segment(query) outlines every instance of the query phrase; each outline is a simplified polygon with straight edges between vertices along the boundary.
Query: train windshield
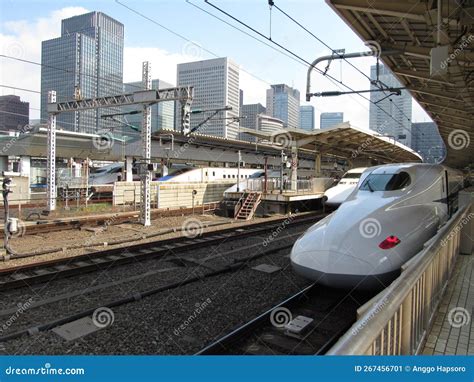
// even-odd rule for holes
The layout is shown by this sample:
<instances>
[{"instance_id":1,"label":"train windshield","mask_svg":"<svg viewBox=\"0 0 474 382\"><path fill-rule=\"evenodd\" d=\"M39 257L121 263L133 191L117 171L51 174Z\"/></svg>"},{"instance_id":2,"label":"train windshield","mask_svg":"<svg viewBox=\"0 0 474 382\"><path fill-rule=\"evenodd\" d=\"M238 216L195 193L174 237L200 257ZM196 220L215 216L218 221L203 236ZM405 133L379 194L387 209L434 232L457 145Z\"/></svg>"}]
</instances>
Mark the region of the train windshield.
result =
<instances>
[{"instance_id":1,"label":"train windshield","mask_svg":"<svg viewBox=\"0 0 474 382\"><path fill-rule=\"evenodd\" d=\"M346 175L345 173L341 179L359 179L361 177L362 173L346 173Z\"/></svg>"},{"instance_id":2,"label":"train windshield","mask_svg":"<svg viewBox=\"0 0 474 382\"><path fill-rule=\"evenodd\" d=\"M401 172L396 174L369 174L362 183L359 189L369 191L392 191L402 189L410 184L410 177L408 173L404 172Z\"/></svg>"}]
</instances>

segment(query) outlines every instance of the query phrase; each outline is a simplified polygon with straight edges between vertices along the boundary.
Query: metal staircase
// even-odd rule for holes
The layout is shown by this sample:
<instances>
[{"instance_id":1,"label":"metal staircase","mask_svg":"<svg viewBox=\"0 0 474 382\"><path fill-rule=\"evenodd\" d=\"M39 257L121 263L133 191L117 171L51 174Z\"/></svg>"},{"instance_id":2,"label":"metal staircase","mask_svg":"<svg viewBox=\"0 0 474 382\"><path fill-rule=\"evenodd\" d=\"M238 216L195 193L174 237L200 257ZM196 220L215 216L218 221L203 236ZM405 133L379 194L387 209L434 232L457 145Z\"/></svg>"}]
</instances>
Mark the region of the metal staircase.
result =
<instances>
[{"instance_id":1,"label":"metal staircase","mask_svg":"<svg viewBox=\"0 0 474 382\"><path fill-rule=\"evenodd\" d=\"M236 212L235 219L250 220L253 216L261 200L261 193L257 192L249 192L245 197L245 193L243 196L245 198L241 206L237 213Z\"/></svg>"}]
</instances>

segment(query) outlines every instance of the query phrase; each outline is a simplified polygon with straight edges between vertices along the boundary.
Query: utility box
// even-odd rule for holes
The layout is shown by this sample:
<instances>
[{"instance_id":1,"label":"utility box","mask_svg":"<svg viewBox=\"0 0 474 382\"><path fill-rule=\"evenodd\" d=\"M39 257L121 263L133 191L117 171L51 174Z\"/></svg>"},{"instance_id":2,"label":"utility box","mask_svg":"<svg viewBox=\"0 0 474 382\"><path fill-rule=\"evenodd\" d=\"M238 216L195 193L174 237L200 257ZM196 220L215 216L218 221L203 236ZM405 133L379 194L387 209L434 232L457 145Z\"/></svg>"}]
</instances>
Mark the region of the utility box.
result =
<instances>
[{"instance_id":1,"label":"utility box","mask_svg":"<svg viewBox=\"0 0 474 382\"><path fill-rule=\"evenodd\" d=\"M449 45L441 46L432 48L430 52L430 76L437 77L442 76L446 76L448 73L448 69L450 61L449 50Z\"/></svg>"}]
</instances>

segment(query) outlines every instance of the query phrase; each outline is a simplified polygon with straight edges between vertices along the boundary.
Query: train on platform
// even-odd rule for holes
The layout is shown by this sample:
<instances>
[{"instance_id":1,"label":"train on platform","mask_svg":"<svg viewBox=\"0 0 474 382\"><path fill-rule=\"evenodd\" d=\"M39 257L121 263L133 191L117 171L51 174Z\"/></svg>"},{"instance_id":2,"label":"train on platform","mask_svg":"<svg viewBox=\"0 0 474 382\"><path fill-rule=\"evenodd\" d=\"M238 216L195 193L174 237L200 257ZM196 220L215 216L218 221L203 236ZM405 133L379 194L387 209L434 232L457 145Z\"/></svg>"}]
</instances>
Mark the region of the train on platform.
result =
<instances>
[{"instance_id":1,"label":"train on platform","mask_svg":"<svg viewBox=\"0 0 474 382\"><path fill-rule=\"evenodd\" d=\"M343 203L354 190L357 186L362 175L367 168L363 167L364 168L355 168L350 170L345 173L336 185L326 190L323 197L323 202L327 205L333 207L337 207Z\"/></svg>"},{"instance_id":2,"label":"train on platform","mask_svg":"<svg viewBox=\"0 0 474 382\"><path fill-rule=\"evenodd\" d=\"M327 286L341 288L382 289L398 277L402 266L422 249L424 245L451 216L457 209L458 192L463 188L464 178L461 172L441 165L423 164L391 164L368 168L363 172L356 188L338 209L312 226L295 242L290 255L292 267L296 273Z\"/></svg>"},{"instance_id":3,"label":"train on platform","mask_svg":"<svg viewBox=\"0 0 474 382\"><path fill-rule=\"evenodd\" d=\"M156 171L152 171L152 180L163 182L198 182L221 181L237 182L238 180L243 181L257 173L260 173L264 170L256 169L243 168L239 170L238 168L216 167L197 167L187 164L175 164L165 168L161 165L157 167ZM89 185L109 185L115 182L123 180L124 163L114 163L99 168L89 175ZM133 180L136 181L140 179L136 167L133 167Z\"/></svg>"}]
</instances>

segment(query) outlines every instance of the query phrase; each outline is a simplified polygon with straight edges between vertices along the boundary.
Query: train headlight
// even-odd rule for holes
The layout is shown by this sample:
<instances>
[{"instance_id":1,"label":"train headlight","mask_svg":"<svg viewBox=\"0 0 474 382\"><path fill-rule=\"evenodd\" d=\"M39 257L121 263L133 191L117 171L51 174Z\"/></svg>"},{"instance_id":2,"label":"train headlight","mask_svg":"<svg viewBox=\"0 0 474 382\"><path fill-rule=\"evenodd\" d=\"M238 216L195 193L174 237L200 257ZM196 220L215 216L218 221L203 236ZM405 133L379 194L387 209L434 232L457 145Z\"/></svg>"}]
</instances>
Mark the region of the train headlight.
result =
<instances>
[{"instance_id":1,"label":"train headlight","mask_svg":"<svg viewBox=\"0 0 474 382\"><path fill-rule=\"evenodd\" d=\"M379 244L379 248L386 250L386 249L390 249L396 246L401 242L399 238L397 236L391 235L389 236L388 236Z\"/></svg>"}]
</instances>

